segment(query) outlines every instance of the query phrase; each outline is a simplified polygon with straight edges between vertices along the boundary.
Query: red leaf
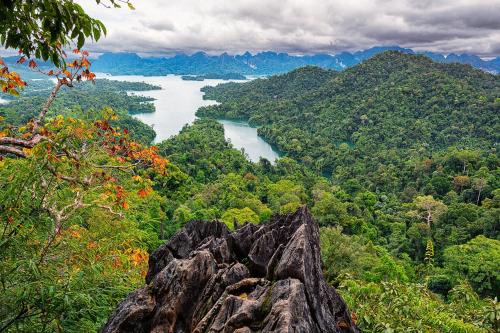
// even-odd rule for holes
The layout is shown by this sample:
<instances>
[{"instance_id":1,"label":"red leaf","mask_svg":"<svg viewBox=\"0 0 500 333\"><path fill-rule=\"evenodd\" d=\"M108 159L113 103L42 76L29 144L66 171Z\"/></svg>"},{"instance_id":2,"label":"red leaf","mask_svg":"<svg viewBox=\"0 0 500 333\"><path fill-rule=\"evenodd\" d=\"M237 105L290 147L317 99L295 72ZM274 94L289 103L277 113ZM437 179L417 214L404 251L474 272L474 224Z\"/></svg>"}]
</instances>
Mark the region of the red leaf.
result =
<instances>
[{"instance_id":1,"label":"red leaf","mask_svg":"<svg viewBox=\"0 0 500 333\"><path fill-rule=\"evenodd\" d=\"M138 192L139 197L143 198L147 196L150 192L150 190L148 189L142 188L144 189L140 189Z\"/></svg>"}]
</instances>

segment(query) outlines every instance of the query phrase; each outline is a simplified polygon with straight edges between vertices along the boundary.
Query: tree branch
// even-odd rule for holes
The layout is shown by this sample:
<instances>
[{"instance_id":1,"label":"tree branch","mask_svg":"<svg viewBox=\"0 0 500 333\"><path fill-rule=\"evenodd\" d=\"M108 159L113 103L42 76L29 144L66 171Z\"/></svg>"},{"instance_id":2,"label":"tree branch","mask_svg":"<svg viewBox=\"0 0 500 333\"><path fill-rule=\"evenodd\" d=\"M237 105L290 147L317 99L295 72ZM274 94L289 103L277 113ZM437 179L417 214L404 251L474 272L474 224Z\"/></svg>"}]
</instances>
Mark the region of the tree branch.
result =
<instances>
[{"instance_id":1,"label":"tree branch","mask_svg":"<svg viewBox=\"0 0 500 333\"><path fill-rule=\"evenodd\" d=\"M21 150L17 148L10 146L8 146L0 145L0 154L11 154L15 155L19 157L25 158L26 156L26 154Z\"/></svg>"},{"instance_id":2,"label":"tree branch","mask_svg":"<svg viewBox=\"0 0 500 333\"><path fill-rule=\"evenodd\" d=\"M89 187L92 183L92 176L88 177L81 178L70 176L64 175L58 172L54 167L50 165L46 165L47 170L55 177L69 182L72 183L77 183L85 187Z\"/></svg>"},{"instance_id":3,"label":"tree branch","mask_svg":"<svg viewBox=\"0 0 500 333\"><path fill-rule=\"evenodd\" d=\"M37 132L40 125L43 121L49 109L57 95L60 89L64 84L69 85L64 80L58 79L56 84L43 107L37 118L33 122L33 127L32 132L34 135L30 140L26 140L12 137L4 137L0 138L0 153L9 154L13 154L19 157L25 158L26 154L20 149L18 147L28 148L32 148L46 137L39 134Z\"/></svg>"},{"instance_id":4,"label":"tree branch","mask_svg":"<svg viewBox=\"0 0 500 333\"><path fill-rule=\"evenodd\" d=\"M53 102L57 94L64 83L61 79L57 79L57 82L54 88L48 98L40 113L39 114L38 118L34 120L34 126L33 131L35 134L41 122L42 122L45 117L45 116Z\"/></svg>"},{"instance_id":5,"label":"tree branch","mask_svg":"<svg viewBox=\"0 0 500 333\"><path fill-rule=\"evenodd\" d=\"M19 157L25 158L26 154L19 147L32 149L32 148L41 141L47 138L38 134L35 134L30 140L26 140L12 137L0 137L0 154L13 154Z\"/></svg>"},{"instance_id":6,"label":"tree branch","mask_svg":"<svg viewBox=\"0 0 500 333\"><path fill-rule=\"evenodd\" d=\"M27 148L32 148L43 139L46 137L36 134L30 140L26 140L12 137L4 137L0 138L0 144L3 145L12 145Z\"/></svg>"},{"instance_id":7,"label":"tree branch","mask_svg":"<svg viewBox=\"0 0 500 333\"><path fill-rule=\"evenodd\" d=\"M120 218L124 218L123 213L119 212L115 212L111 207L103 205L97 204L96 203L96 207L109 211L112 214L119 217Z\"/></svg>"}]
</instances>

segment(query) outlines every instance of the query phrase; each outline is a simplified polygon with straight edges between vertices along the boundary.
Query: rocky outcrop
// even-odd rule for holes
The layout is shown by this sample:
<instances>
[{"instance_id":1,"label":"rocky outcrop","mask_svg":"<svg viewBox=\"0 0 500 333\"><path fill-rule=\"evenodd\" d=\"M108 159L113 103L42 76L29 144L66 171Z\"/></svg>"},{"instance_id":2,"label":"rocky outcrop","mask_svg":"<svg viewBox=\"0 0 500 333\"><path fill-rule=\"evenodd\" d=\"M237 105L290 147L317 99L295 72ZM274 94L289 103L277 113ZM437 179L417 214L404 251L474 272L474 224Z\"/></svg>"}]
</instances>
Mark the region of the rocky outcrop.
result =
<instances>
[{"instance_id":1,"label":"rocky outcrop","mask_svg":"<svg viewBox=\"0 0 500 333\"><path fill-rule=\"evenodd\" d=\"M103 329L104 333L133 332L170 332L174 333L229 332L358 332L342 299L334 289L326 283L322 275L319 242L319 230L305 206L293 214L275 217L267 223L259 225L246 224L231 233L222 222L191 221L166 244L162 246L150 256L149 269L146 278L147 286L132 293L120 304Z\"/></svg>"}]
</instances>

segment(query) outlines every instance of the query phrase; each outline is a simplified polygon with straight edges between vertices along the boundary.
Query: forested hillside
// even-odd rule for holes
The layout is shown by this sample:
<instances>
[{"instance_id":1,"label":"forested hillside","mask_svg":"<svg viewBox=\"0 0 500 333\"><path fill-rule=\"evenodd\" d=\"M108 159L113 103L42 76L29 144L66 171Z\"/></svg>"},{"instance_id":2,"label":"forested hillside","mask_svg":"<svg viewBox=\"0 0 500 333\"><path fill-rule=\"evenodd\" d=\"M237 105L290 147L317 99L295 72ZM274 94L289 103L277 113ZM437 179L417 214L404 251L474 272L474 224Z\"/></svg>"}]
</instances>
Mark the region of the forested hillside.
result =
<instances>
[{"instance_id":1,"label":"forested hillside","mask_svg":"<svg viewBox=\"0 0 500 333\"><path fill-rule=\"evenodd\" d=\"M453 146L459 148L475 148L486 151L494 147L499 138L500 81L498 77L461 65L445 65L433 62L426 57L387 52L339 74L332 73L319 69L301 69L285 75L253 81L242 85L230 84L204 88L207 99L215 99L223 104L204 108L198 111L198 115L234 119L248 119L251 124L260 126L259 133L289 156L300 160L317 171L341 180L352 177L375 187L402 189L407 160L432 155ZM388 168L383 183L377 184L369 177L380 168ZM310 90L301 88L313 81L317 83ZM399 179L391 179L392 174ZM346 165L353 166L347 170Z\"/></svg>"},{"instance_id":2,"label":"forested hillside","mask_svg":"<svg viewBox=\"0 0 500 333\"><path fill-rule=\"evenodd\" d=\"M126 91L140 91L158 89L160 87L138 82L113 81L105 79L99 79L92 82L86 82L76 83L74 88L63 87L48 112L48 116L65 115L91 120L96 120L102 115L101 111L105 108L112 108L119 116L116 120L112 120L113 125L127 127L130 131L132 138L146 144L150 144L155 136L154 130L131 116L132 114L154 112L155 108L150 98L134 95L128 95ZM38 113L54 86L51 81L38 75L33 79L27 80L29 84L18 98L7 97L10 103L0 104L0 116L4 118L4 124L15 126L26 123Z\"/></svg>"}]
</instances>

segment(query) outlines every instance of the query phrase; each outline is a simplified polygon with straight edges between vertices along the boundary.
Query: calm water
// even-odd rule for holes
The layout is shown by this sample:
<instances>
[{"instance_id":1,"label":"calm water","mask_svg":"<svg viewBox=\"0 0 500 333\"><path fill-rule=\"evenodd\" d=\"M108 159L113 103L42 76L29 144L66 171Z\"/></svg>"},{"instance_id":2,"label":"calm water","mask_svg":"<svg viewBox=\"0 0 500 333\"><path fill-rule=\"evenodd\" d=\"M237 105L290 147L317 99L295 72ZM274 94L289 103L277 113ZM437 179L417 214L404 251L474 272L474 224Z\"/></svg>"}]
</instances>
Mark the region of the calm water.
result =
<instances>
[{"instance_id":1,"label":"calm water","mask_svg":"<svg viewBox=\"0 0 500 333\"><path fill-rule=\"evenodd\" d=\"M250 159L255 162L262 156L272 162L279 158L279 154L265 141L257 135L257 128L251 127L246 122L238 122L227 120L218 120L224 127L225 135L226 139L232 143L235 148L243 149Z\"/></svg>"},{"instance_id":2,"label":"calm water","mask_svg":"<svg viewBox=\"0 0 500 333\"><path fill-rule=\"evenodd\" d=\"M136 117L145 123L151 125L157 133L155 141L160 142L178 133L182 128L186 124L192 123L196 118L195 113L199 107L214 104L214 101L203 100L203 93L199 90L203 87L209 85L215 85L228 81L218 80L192 81L184 81L178 76L171 75L167 76L146 77L144 76L112 76L100 74L99 77L125 81L152 83L163 88L159 90L141 92L137 92L137 94L155 98L154 103L157 111L153 113L136 114ZM279 156L270 145L257 135L257 129L249 126L246 123L221 120L225 130L225 136L233 145L236 149L243 149L251 161L258 161L261 156L273 162Z\"/></svg>"}]
</instances>

